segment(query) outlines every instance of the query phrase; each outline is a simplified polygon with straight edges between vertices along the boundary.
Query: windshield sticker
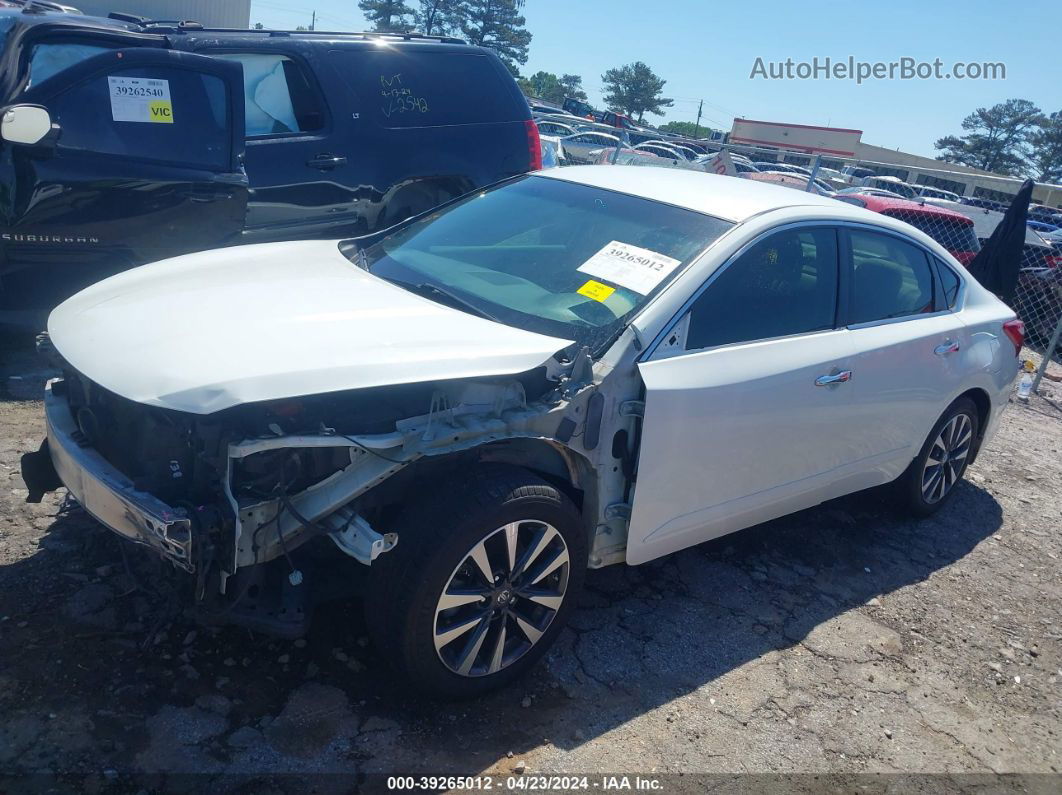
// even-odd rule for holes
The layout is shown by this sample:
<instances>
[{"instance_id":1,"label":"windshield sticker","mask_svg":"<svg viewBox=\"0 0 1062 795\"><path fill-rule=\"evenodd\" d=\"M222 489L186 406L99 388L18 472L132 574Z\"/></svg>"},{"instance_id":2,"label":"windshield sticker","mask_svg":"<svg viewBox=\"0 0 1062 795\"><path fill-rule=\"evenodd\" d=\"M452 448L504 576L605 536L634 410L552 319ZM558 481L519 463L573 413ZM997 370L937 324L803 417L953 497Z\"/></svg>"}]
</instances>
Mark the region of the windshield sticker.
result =
<instances>
[{"instance_id":1,"label":"windshield sticker","mask_svg":"<svg viewBox=\"0 0 1062 795\"><path fill-rule=\"evenodd\" d=\"M168 80L133 77L122 77L108 76L112 120L121 122L174 123Z\"/></svg>"},{"instance_id":2,"label":"windshield sticker","mask_svg":"<svg viewBox=\"0 0 1062 795\"><path fill-rule=\"evenodd\" d=\"M680 260L646 249L618 241L611 241L578 268L578 271L603 279L640 294L647 295L676 268L681 264Z\"/></svg>"},{"instance_id":3,"label":"windshield sticker","mask_svg":"<svg viewBox=\"0 0 1062 795\"><path fill-rule=\"evenodd\" d=\"M576 292L595 301L604 302L615 292L615 288L606 285L594 280L589 280L579 288Z\"/></svg>"}]
</instances>

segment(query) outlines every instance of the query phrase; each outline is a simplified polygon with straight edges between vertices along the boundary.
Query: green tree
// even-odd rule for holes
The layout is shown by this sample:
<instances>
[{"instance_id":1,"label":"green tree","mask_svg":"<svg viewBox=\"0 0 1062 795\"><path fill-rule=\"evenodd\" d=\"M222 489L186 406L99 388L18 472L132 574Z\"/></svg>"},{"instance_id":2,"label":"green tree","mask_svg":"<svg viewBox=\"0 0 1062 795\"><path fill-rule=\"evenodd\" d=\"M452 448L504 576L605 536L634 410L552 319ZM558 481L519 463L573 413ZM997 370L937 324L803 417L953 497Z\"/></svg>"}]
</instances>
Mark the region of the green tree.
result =
<instances>
[{"instance_id":1,"label":"green tree","mask_svg":"<svg viewBox=\"0 0 1062 795\"><path fill-rule=\"evenodd\" d=\"M532 35L525 27L526 19L519 13L525 0L466 0L463 6L460 26L465 38L472 44L494 50L513 74L518 76L518 65L526 64Z\"/></svg>"},{"instance_id":2,"label":"green tree","mask_svg":"<svg viewBox=\"0 0 1062 795\"><path fill-rule=\"evenodd\" d=\"M946 136L937 140L934 145L941 152L937 159L1007 175L1020 175L1027 171L1031 137L1043 122L1042 112L1034 103L1023 99L1010 99L989 108L980 108L962 120L961 125L966 134L962 136Z\"/></svg>"},{"instance_id":3,"label":"green tree","mask_svg":"<svg viewBox=\"0 0 1062 795\"><path fill-rule=\"evenodd\" d=\"M529 95L550 102L561 104L565 97L565 90L559 78L554 74L543 71L539 71L528 78L520 80L529 88Z\"/></svg>"},{"instance_id":4,"label":"green tree","mask_svg":"<svg viewBox=\"0 0 1062 795\"><path fill-rule=\"evenodd\" d=\"M563 88L565 96L584 101L588 98L582 87L582 80L581 76L572 74L564 74L559 78L560 83Z\"/></svg>"},{"instance_id":5,"label":"green tree","mask_svg":"<svg viewBox=\"0 0 1062 795\"><path fill-rule=\"evenodd\" d=\"M655 75L644 62L638 61L633 63L606 71L601 78L607 90L603 100L611 110L622 112L629 116L637 116L637 122L642 123L645 112L663 116L663 108L673 106L673 100L662 96L663 88L666 82Z\"/></svg>"},{"instance_id":6,"label":"green tree","mask_svg":"<svg viewBox=\"0 0 1062 795\"><path fill-rule=\"evenodd\" d=\"M254 25L254 29L257 30L262 30L264 29L264 25L260 22L256 22Z\"/></svg>"},{"instance_id":7,"label":"green tree","mask_svg":"<svg viewBox=\"0 0 1062 795\"><path fill-rule=\"evenodd\" d=\"M1036 179L1042 182L1055 182L1062 181L1062 110L1043 117L1040 126L1028 136L1031 152L1029 164Z\"/></svg>"},{"instance_id":8,"label":"green tree","mask_svg":"<svg viewBox=\"0 0 1062 795\"><path fill-rule=\"evenodd\" d=\"M704 125L698 125L693 122L683 121L671 121L658 127L660 131L668 132L691 137L705 137L709 128Z\"/></svg>"},{"instance_id":9,"label":"green tree","mask_svg":"<svg viewBox=\"0 0 1062 795\"><path fill-rule=\"evenodd\" d=\"M411 29L414 10L402 0L359 0L358 6L368 22L372 23L374 32L406 32Z\"/></svg>"},{"instance_id":10,"label":"green tree","mask_svg":"<svg viewBox=\"0 0 1062 795\"><path fill-rule=\"evenodd\" d=\"M418 8L413 12L417 31L430 35L449 35L460 32L462 19L465 13L465 0L419 0Z\"/></svg>"}]
</instances>

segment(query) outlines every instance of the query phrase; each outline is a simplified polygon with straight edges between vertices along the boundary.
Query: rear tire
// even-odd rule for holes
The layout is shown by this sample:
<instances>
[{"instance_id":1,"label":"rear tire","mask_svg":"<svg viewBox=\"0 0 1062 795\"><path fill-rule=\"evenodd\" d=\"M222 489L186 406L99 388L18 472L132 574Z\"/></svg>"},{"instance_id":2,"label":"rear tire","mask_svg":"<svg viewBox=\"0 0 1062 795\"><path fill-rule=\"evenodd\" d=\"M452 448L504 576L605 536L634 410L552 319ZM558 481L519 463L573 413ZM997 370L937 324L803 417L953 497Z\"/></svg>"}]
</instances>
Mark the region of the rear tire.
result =
<instances>
[{"instance_id":1,"label":"rear tire","mask_svg":"<svg viewBox=\"0 0 1062 795\"><path fill-rule=\"evenodd\" d=\"M477 466L463 477L445 483L410 508L397 520L398 546L372 563L365 603L366 619L377 648L408 677L413 685L430 696L468 699L509 683L530 669L556 639L577 599L587 566L587 540L579 512L566 495L533 473L512 465Z\"/></svg>"},{"instance_id":2,"label":"rear tire","mask_svg":"<svg viewBox=\"0 0 1062 795\"><path fill-rule=\"evenodd\" d=\"M951 404L934 426L915 459L897 482L898 494L903 506L916 517L928 517L942 508L955 492L955 487L965 473L968 464L976 451L980 433L979 411L973 401L964 397Z\"/></svg>"}]
</instances>

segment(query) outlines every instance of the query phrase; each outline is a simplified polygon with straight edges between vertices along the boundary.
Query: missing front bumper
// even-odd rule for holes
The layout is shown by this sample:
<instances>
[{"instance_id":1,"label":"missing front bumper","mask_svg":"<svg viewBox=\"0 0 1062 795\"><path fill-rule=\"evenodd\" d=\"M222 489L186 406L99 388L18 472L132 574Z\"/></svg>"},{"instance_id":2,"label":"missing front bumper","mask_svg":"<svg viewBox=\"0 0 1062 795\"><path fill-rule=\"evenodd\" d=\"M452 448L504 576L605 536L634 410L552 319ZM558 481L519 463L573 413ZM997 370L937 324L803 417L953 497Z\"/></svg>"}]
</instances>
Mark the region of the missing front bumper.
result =
<instances>
[{"instance_id":1,"label":"missing front bumper","mask_svg":"<svg viewBox=\"0 0 1062 795\"><path fill-rule=\"evenodd\" d=\"M47 448L57 476L86 511L111 530L126 539L152 548L184 570L194 572L192 521L183 509L173 508L147 493L136 489L131 481L109 463L94 449L78 445L80 433L72 416L66 399L53 389L57 379L47 383L45 394L45 410L47 426Z\"/></svg>"}]
</instances>

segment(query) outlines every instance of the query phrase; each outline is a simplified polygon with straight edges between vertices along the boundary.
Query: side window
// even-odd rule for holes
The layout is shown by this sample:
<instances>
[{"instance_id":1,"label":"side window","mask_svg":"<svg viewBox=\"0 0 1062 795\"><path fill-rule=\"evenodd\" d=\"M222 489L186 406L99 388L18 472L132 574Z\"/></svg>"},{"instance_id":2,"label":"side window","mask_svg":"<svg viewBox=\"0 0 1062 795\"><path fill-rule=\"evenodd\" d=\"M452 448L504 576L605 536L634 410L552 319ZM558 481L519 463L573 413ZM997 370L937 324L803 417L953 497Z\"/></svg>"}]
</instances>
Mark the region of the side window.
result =
<instances>
[{"instance_id":1,"label":"side window","mask_svg":"<svg viewBox=\"0 0 1062 795\"><path fill-rule=\"evenodd\" d=\"M958 275L949 267L944 263L938 259L936 263L942 286L944 302L949 309L954 308L961 285L961 281Z\"/></svg>"},{"instance_id":2,"label":"side window","mask_svg":"<svg viewBox=\"0 0 1062 795\"><path fill-rule=\"evenodd\" d=\"M890 235L854 230L850 232L852 255L852 288L850 301L849 324L855 324L919 314L934 311L933 280L927 257L921 249Z\"/></svg>"},{"instance_id":3,"label":"side window","mask_svg":"<svg viewBox=\"0 0 1062 795\"><path fill-rule=\"evenodd\" d=\"M89 58L112 49L112 47L95 44L85 44L66 41L52 42L44 41L33 46L30 56L27 88L41 83L58 73Z\"/></svg>"},{"instance_id":4,"label":"side window","mask_svg":"<svg viewBox=\"0 0 1062 795\"><path fill-rule=\"evenodd\" d=\"M685 349L691 350L831 329L835 323L838 286L837 232L830 228L790 229L778 232L757 243L729 265L707 288L691 307Z\"/></svg>"},{"instance_id":5,"label":"side window","mask_svg":"<svg viewBox=\"0 0 1062 795\"><path fill-rule=\"evenodd\" d=\"M231 168L231 132L225 82L218 77L193 70L164 67L136 67L97 74L64 90L50 99L47 104L62 131L57 144L58 152L81 152L172 163L218 171Z\"/></svg>"},{"instance_id":6,"label":"side window","mask_svg":"<svg viewBox=\"0 0 1062 795\"><path fill-rule=\"evenodd\" d=\"M246 137L256 137L318 131L324 126L324 114L318 94L314 89L303 67L286 56L270 53L210 53L216 57L241 63L244 71Z\"/></svg>"}]
</instances>

